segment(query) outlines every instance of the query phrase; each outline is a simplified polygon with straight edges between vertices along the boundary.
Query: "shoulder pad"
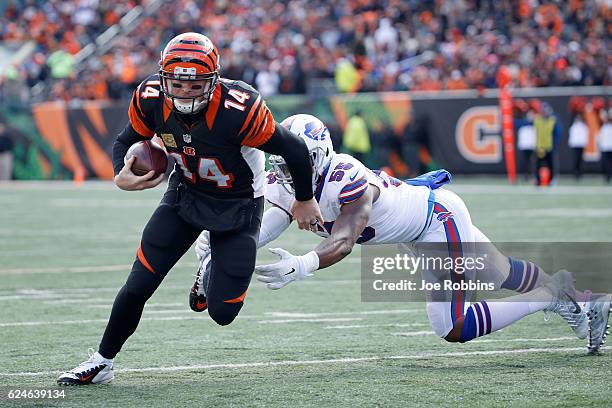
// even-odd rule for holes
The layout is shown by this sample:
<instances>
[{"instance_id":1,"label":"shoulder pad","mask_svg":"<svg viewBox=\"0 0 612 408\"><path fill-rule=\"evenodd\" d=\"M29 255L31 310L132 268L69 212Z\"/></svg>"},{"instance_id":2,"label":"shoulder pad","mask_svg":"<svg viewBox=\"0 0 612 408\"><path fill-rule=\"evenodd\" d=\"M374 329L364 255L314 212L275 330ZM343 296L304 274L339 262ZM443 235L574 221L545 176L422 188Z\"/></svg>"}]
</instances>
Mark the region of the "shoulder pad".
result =
<instances>
[{"instance_id":1,"label":"shoulder pad","mask_svg":"<svg viewBox=\"0 0 612 408\"><path fill-rule=\"evenodd\" d=\"M143 81L139 85L134 92L130 104L128 112L129 119L132 126L136 132L146 137L153 136L155 128L154 116L154 111L158 105L159 98L163 98L160 85L159 76L156 74L148 77Z\"/></svg>"},{"instance_id":2,"label":"shoulder pad","mask_svg":"<svg viewBox=\"0 0 612 408\"><path fill-rule=\"evenodd\" d=\"M242 81L221 80L222 88L222 96L221 107L225 112L230 123L237 126L237 142L245 146L252 147L258 147L270 139L275 129L275 122L273 117L265 102L257 90Z\"/></svg>"},{"instance_id":3,"label":"shoulder pad","mask_svg":"<svg viewBox=\"0 0 612 408\"><path fill-rule=\"evenodd\" d=\"M246 92L252 95L258 96L259 92L255 88L243 81L239 80L233 80L224 78L220 78L220 83L224 84L228 88L233 89L237 89L241 91Z\"/></svg>"},{"instance_id":4,"label":"shoulder pad","mask_svg":"<svg viewBox=\"0 0 612 408\"><path fill-rule=\"evenodd\" d=\"M368 183L367 170L365 166L351 156L338 153L330 165L330 171L328 177L328 182L329 194L333 194L338 201L340 205L351 202L362 196L367 189Z\"/></svg>"}]
</instances>

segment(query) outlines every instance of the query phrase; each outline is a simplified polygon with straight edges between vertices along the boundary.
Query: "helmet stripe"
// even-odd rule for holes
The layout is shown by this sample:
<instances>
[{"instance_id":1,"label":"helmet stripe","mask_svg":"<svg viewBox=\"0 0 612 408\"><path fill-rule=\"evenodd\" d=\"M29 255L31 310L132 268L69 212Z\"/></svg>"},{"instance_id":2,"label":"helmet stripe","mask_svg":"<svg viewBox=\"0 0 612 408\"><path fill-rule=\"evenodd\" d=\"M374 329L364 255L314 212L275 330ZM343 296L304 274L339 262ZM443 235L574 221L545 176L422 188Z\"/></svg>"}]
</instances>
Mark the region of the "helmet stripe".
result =
<instances>
[{"instance_id":1,"label":"helmet stripe","mask_svg":"<svg viewBox=\"0 0 612 408\"><path fill-rule=\"evenodd\" d=\"M185 48L171 48L168 53L170 54L174 52L175 51L179 51L192 52L206 54L206 55L211 54L200 49L194 48L195 49Z\"/></svg>"},{"instance_id":2,"label":"helmet stripe","mask_svg":"<svg viewBox=\"0 0 612 408\"><path fill-rule=\"evenodd\" d=\"M167 68L169 65L177 63L191 63L202 66L206 67L209 71L214 72L216 71L211 67L204 61L196 59L191 59L187 61L183 60L183 59L179 57L177 58L173 58L164 64L164 68Z\"/></svg>"},{"instance_id":3,"label":"helmet stripe","mask_svg":"<svg viewBox=\"0 0 612 408\"><path fill-rule=\"evenodd\" d=\"M209 58L211 62L213 67L215 67L216 70L217 62L216 64L216 59L213 59L211 55L209 54L208 54L205 56Z\"/></svg>"}]
</instances>

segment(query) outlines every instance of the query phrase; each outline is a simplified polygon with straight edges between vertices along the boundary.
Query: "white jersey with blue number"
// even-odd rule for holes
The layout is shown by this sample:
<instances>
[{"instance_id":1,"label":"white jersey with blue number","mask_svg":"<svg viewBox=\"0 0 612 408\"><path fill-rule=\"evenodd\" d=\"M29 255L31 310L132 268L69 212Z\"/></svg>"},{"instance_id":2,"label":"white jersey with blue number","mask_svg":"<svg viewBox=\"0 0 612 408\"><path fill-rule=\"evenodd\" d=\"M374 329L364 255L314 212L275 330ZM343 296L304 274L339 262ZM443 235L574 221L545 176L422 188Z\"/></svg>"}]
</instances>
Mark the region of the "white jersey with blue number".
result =
<instances>
[{"instance_id":1,"label":"white jersey with blue number","mask_svg":"<svg viewBox=\"0 0 612 408\"><path fill-rule=\"evenodd\" d=\"M357 199L372 185L379 188L380 194L372 209L368 223L357 242L361 244L376 244L410 242L417 238L424 228L427 221L429 188L420 186L410 186L382 172L374 172L368 169L360 162L351 156L343 154L335 154L329 166L324 173L315 193L324 221L324 226L319 226L317 236L328 237L335 221L340 214L341 206ZM295 197L277 182L273 173L269 173L265 194L265 199L289 213Z\"/></svg>"}]
</instances>

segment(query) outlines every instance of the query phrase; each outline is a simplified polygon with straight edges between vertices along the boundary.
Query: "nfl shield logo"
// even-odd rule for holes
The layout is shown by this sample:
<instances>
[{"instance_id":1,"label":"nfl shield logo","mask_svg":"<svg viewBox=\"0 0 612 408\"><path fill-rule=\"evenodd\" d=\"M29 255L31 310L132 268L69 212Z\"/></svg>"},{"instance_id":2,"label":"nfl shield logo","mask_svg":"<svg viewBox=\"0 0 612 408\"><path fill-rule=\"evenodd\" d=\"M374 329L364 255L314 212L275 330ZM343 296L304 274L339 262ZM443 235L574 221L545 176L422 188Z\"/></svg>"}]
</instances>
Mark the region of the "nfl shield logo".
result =
<instances>
[{"instance_id":1,"label":"nfl shield logo","mask_svg":"<svg viewBox=\"0 0 612 408\"><path fill-rule=\"evenodd\" d=\"M192 139L192 136L189 134L184 134L183 137L184 142L187 143L191 143Z\"/></svg>"}]
</instances>

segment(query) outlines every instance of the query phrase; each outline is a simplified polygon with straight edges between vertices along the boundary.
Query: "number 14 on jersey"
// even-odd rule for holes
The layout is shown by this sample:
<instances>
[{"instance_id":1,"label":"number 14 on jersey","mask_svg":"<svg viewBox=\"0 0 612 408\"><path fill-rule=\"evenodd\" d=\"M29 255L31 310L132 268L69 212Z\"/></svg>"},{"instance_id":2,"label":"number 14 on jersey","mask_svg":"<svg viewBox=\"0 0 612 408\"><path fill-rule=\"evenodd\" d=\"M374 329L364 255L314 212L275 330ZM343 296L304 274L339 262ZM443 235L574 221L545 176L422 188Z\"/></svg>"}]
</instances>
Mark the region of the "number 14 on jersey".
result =
<instances>
[{"instance_id":1,"label":"number 14 on jersey","mask_svg":"<svg viewBox=\"0 0 612 408\"><path fill-rule=\"evenodd\" d=\"M172 155L176 162L183 172L185 177L195 183L198 176L202 180L216 183L218 188L230 188L234 179L233 175L230 173L225 173L221 165L217 159L213 158L207 158L203 157L199 158L197 169L197 175L190 171L184 156L181 154L173 152L169 154Z\"/></svg>"}]
</instances>

